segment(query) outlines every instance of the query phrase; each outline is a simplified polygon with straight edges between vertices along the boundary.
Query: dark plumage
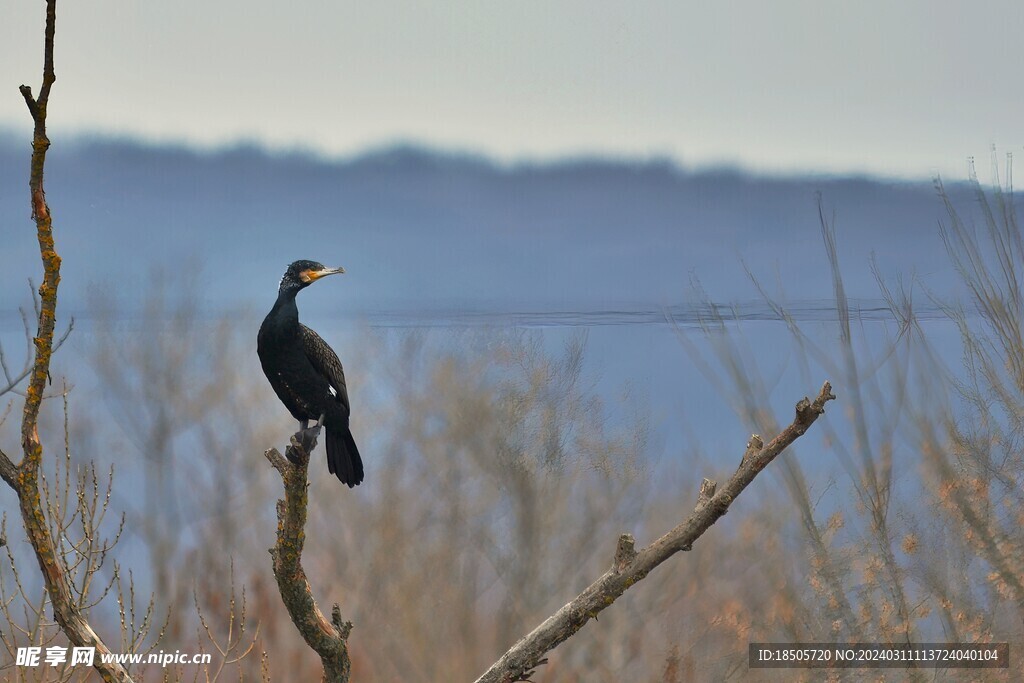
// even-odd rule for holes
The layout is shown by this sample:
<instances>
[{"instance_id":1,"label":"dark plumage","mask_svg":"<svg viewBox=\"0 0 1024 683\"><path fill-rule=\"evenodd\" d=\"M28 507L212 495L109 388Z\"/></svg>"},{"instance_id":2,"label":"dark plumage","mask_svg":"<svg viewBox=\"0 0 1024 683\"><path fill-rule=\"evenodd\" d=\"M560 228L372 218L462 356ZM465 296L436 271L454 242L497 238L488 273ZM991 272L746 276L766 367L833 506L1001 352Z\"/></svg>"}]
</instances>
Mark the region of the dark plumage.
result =
<instances>
[{"instance_id":1,"label":"dark plumage","mask_svg":"<svg viewBox=\"0 0 1024 683\"><path fill-rule=\"evenodd\" d=\"M304 288L321 277L345 271L341 268L328 268L314 261L297 261L289 265L280 284L278 298L259 329L257 350L265 374L280 399L305 430L309 421L317 422L323 415L329 471L350 487L360 484L364 477L362 461L349 428L350 404L342 365L337 355L313 330L299 323L295 296Z\"/></svg>"}]
</instances>

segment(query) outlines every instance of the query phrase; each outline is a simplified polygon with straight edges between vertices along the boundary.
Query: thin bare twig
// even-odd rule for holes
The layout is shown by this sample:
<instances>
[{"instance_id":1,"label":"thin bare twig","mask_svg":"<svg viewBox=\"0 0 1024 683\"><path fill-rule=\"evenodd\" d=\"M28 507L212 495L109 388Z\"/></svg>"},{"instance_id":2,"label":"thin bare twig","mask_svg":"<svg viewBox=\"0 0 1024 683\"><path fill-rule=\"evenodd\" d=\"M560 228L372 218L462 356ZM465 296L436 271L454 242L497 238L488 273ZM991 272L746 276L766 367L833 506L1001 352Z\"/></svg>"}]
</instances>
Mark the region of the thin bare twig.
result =
<instances>
[{"instance_id":1,"label":"thin bare twig","mask_svg":"<svg viewBox=\"0 0 1024 683\"><path fill-rule=\"evenodd\" d=\"M15 389L33 371L33 360L32 345L30 340L24 366L20 371L13 373L7 366L2 345L0 345L0 369L4 373L5 386L0 386L0 396L10 392L24 396L28 395ZM74 328L74 318L72 318L64 332L53 342L51 354L60 349L69 337ZM26 329L30 338L32 333L26 323Z\"/></svg>"}]
</instances>

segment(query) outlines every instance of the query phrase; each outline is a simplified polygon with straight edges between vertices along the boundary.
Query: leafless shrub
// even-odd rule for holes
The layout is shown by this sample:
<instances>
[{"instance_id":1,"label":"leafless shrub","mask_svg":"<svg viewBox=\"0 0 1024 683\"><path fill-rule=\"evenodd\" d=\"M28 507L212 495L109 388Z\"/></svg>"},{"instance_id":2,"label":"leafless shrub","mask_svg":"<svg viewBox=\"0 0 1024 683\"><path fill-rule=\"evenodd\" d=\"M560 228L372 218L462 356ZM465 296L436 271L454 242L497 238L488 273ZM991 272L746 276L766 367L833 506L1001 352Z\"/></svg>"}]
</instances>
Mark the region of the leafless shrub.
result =
<instances>
[{"instance_id":1,"label":"leafless shrub","mask_svg":"<svg viewBox=\"0 0 1024 683\"><path fill-rule=\"evenodd\" d=\"M755 279L756 285L790 332L800 373L807 378L822 369L844 388L846 411L825 419L828 446L846 477L845 484L828 481L822 466L809 473L793 453L784 455L783 479L801 531L803 563L789 564L784 588L765 618L756 595L735 602L735 615L712 623L716 629L738 623L735 658L741 672L742 646L774 618L790 641L971 642L1010 641L1016 648L1024 639L1021 617L1023 538L1021 534L1021 431L1024 400L1018 357L1024 358L1021 330L1024 322L1019 276L1024 253L1010 189L997 186L988 193L971 177L983 229L971 229L940 183L936 184L948 216L941 235L971 298L968 306L941 302L960 332L964 358L961 372L947 367L916 316L911 289L900 283L894 288L876 271L876 277L895 324L883 335L861 329L844 293L834 219L819 211L837 311L838 345L802 325ZM770 404L770 385L758 369L752 344L730 321L729 311L709 305L710 314L703 322L705 346L680 329L682 344L749 426L766 432L774 427L763 407ZM1007 671L971 672L975 680L1007 680ZM778 509L771 533L785 533L791 522Z\"/></svg>"},{"instance_id":2,"label":"leafless shrub","mask_svg":"<svg viewBox=\"0 0 1024 683\"><path fill-rule=\"evenodd\" d=\"M131 572L125 582L114 552L125 529L123 516L108 520L114 480L113 467L103 476L93 462L83 466L73 466L69 427L69 395L66 385L61 395L64 420L64 447L62 457L55 459L49 477L44 469L40 474L41 505L50 534L57 540L56 549L67 576L73 605L84 614L102 613L101 603L116 603L122 651L149 653L159 642L163 631L152 599L137 604ZM28 558L5 545L5 560L0 576L0 639L9 656L6 666L21 680L86 680L90 669L73 667L13 668L18 647L70 647L67 639L58 626L47 617L49 599L37 579L18 570Z\"/></svg>"},{"instance_id":3,"label":"leafless shrub","mask_svg":"<svg viewBox=\"0 0 1024 683\"><path fill-rule=\"evenodd\" d=\"M182 557L206 575L228 578L232 557L254 533L253 525L242 522L267 514L258 504L269 497L265 474L254 461L247 466L239 454L270 434L251 395L256 389L250 351L233 318L209 320L198 306L199 282L196 275L187 275L172 284L158 275L144 297L140 316L126 320L117 315L124 302L108 293L93 298L97 333L88 346L106 411L96 410L89 417L90 423L116 422L123 438L99 450L134 465L127 471L144 495L120 498L128 512L131 531L149 555L150 588L158 597L163 608L190 604L194 573L178 573ZM169 635L179 638L187 627L187 610L170 610ZM216 597L200 587L199 598L217 612ZM222 595L223 585L212 592Z\"/></svg>"}]
</instances>

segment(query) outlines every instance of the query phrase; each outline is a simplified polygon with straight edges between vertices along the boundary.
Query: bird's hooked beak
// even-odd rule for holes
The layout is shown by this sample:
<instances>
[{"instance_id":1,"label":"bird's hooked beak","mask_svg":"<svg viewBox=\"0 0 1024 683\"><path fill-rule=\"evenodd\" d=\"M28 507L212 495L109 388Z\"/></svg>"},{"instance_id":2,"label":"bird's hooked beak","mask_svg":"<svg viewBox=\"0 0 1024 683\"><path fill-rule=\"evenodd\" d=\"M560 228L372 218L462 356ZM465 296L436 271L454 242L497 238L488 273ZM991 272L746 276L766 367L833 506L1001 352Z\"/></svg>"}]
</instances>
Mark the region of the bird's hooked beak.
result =
<instances>
[{"instance_id":1,"label":"bird's hooked beak","mask_svg":"<svg viewBox=\"0 0 1024 683\"><path fill-rule=\"evenodd\" d=\"M306 270L299 274L303 282L308 283L312 282L329 275L337 274L341 274L345 272L344 267L339 267L335 268L326 268L319 270Z\"/></svg>"}]
</instances>

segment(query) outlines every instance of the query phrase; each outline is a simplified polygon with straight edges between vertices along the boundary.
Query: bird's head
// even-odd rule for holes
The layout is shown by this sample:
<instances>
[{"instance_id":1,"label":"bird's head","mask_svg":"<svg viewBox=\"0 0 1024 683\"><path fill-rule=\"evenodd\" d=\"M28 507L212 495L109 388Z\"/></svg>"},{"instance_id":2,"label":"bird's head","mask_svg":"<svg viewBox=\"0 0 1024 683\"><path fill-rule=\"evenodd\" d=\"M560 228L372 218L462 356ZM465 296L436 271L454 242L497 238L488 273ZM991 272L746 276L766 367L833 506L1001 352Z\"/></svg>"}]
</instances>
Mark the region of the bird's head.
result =
<instances>
[{"instance_id":1,"label":"bird's head","mask_svg":"<svg viewBox=\"0 0 1024 683\"><path fill-rule=\"evenodd\" d=\"M329 268L318 262L306 260L299 260L290 264L280 282L279 291L298 291L319 279L328 275L344 273L344 267Z\"/></svg>"}]
</instances>

